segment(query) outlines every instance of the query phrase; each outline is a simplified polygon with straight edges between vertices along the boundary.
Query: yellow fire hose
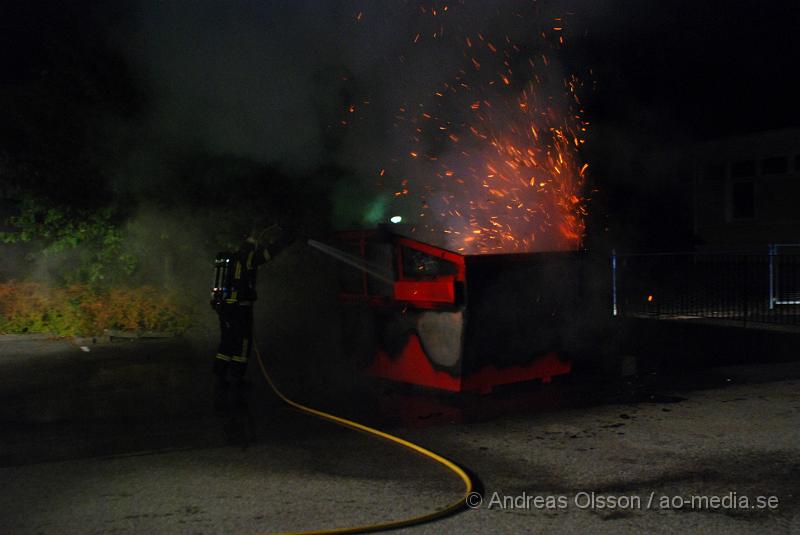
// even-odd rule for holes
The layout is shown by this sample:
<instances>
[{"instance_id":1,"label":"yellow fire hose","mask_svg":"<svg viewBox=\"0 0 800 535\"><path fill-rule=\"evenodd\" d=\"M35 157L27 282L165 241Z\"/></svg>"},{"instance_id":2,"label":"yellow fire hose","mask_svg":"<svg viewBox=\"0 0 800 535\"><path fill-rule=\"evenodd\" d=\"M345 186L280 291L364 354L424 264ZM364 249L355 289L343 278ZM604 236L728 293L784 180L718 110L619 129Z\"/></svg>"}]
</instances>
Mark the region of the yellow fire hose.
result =
<instances>
[{"instance_id":1,"label":"yellow fire hose","mask_svg":"<svg viewBox=\"0 0 800 535\"><path fill-rule=\"evenodd\" d=\"M390 441L423 455L437 462L456 474L464 483L464 494L457 500L436 511L420 516L369 525L297 532L293 535L330 534L346 534L372 532L406 527L431 521L455 513L465 507L467 497L473 492L474 484L470 476L455 463L417 444L357 422L300 404L286 397L277 387L266 370L257 345L253 339L253 344L260 369L267 383L274 393L284 402L292 408L328 421Z\"/></svg>"}]
</instances>

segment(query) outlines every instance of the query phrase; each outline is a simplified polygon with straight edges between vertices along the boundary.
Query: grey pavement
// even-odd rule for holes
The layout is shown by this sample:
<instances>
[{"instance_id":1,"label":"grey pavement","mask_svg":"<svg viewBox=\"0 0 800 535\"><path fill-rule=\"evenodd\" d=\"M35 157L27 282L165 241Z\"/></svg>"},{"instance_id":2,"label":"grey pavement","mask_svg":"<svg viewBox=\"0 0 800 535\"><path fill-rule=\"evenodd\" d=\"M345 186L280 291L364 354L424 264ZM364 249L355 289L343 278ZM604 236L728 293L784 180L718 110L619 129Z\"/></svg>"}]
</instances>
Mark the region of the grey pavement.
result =
<instances>
[{"instance_id":1,"label":"grey pavement","mask_svg":"<svg viewBox=\"0 0 800 535\"><path fill-rule=\"evenodd\" d=\"M432 461L384 442L289 410L271 395L255 373L244 406L229 397L226 411L216 407L208 366L208 340L154 340L92 345L87 353L70 341L5 337L0 344L0 533L261 533L350 526L423 514L459 497L461 481ZM456 460L477 474L485 486L482 505L438 522L401 530L420 533L800 533L800 430L800 365L791 363L714 369L705 380L660 390L658 395L588 397L580 393L581 385L555 383L545 390L561 403L491 412L491 417L459 419L432 409L413 426L389 414L384 421L395 432ZM738 500L776 499L775 507L753 508L677 506L676 498L734 497ZM365 397L328 406L379 424L386 406ZM294 386L288 394L301 398L326 398ZM495 397L472 399L471 404L491 404ZM577 396L590 402L570 402Z\"/></svg>"}]
</instances>

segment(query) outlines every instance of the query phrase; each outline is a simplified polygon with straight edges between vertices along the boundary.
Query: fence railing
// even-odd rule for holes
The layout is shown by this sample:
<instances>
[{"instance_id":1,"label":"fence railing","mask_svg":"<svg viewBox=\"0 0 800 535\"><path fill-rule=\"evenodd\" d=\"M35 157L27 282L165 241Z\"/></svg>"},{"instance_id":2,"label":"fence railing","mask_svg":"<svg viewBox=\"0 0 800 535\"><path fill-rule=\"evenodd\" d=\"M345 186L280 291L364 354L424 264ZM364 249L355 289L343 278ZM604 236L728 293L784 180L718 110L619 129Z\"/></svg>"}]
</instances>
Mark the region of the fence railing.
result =
<instances>
[{"instance_id":1,"label":"fence railing","mask_svg":"<svg viewBox=\"0 0 800 535\"><path fill-rule=\"evenodd\" d=\"M617 316L642 316L677 319L691 319L704 318L749 323L800 325L800 245L773 245L764 254L742 253L695 253L627 254L612 255L612 313Z\"/></svg>"}]
</instances>

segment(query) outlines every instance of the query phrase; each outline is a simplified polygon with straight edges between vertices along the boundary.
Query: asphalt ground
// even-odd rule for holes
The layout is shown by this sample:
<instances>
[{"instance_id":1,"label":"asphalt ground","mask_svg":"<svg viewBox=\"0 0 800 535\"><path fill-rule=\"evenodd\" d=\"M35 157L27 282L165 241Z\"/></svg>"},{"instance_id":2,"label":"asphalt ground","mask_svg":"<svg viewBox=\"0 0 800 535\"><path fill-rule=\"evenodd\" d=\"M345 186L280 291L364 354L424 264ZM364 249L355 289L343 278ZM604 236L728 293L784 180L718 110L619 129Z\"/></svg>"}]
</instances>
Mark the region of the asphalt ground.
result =
<instances>
[{"instance_id":1,"label":"asphalt ground","mask_svg":"<svg viewBox=\"0 0 800 535\"><path fill-rule=\"evenodd\" d=\"M0 533L261 533L367 524L430 512L459 497L461 480L430 460L386 442L309 417L281 405L251 365L249 388L215 396L209 360L214 348L209 337L89 344L87 353L72 341L22 337L0 337ZM284 370L275 375L291 397L355 417L423 444L471 469L485 486L480 505L440 521L404 530L413 533L800 533L800 389L800 365L786 363L709 369L618 384L584 377L507 389L486 397L449 398L383 385L354 389L313 389Z\"/></svg>"}]
</instances>

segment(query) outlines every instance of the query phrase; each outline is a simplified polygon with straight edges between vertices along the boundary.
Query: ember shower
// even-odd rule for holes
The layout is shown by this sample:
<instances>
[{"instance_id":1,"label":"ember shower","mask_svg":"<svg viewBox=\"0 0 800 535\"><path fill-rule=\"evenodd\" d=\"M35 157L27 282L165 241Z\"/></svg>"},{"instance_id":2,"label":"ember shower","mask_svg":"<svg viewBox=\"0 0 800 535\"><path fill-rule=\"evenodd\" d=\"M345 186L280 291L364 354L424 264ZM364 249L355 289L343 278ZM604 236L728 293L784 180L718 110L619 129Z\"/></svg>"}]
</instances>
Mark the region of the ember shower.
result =
<instances>
[{"instance_id":1,"label":"ember shower","mask_svg":"<svg viewBox=\"0 0 800 535\"><path fill-rule=\"evenodd\" d=\"M146 86L147 112L125 161L114 170L114 189L149 198L170 183L173 154L204 154L268 165L295 179L298 191L317 192L330 201L334 227L371 226L399 215L419 239L463 253L573 249L580 246L587 203L583 191L585 164L578 153L587 129L578 97L586 74L572 75L580 61L566 56L582 33L561 0L456 0L452 2L343 0L339 2L174 1L136 0L134 14L116 34L136 76ZM206 192L205 173L186 178L192 188Z\"/></svg>"},{"instance_id":2,"label":"ember shower","mask_svg":"<svg viewBox=\"0 0 800 535\"><path fill-rule=\"evenodd\" d=\"M405 99L395 107L393 129L398 141L391 156L379 173L379 187L393 187L392 214L401 214L417 237L464 253L517 252L577 249L585 230L586 200L583 194L585 172L588 166L579 158L588 123L583 120L579 97L580 81L575 75L565 75L555 60L564 45L569 15L544 15L534 2L492 9L488 17L468 17L466 1L461 3L407 4L408 10L416 10L417 31L409 34L407 48L398 56L396 68L399 85L421 84L407 93L417 95L417 100ZM419 47L425 54L449 58L451 76L431 83L431 76L415 76L413 59ZM368 25L369 10L357 13L355 22Z\"/></svg>"}]
</instances>

